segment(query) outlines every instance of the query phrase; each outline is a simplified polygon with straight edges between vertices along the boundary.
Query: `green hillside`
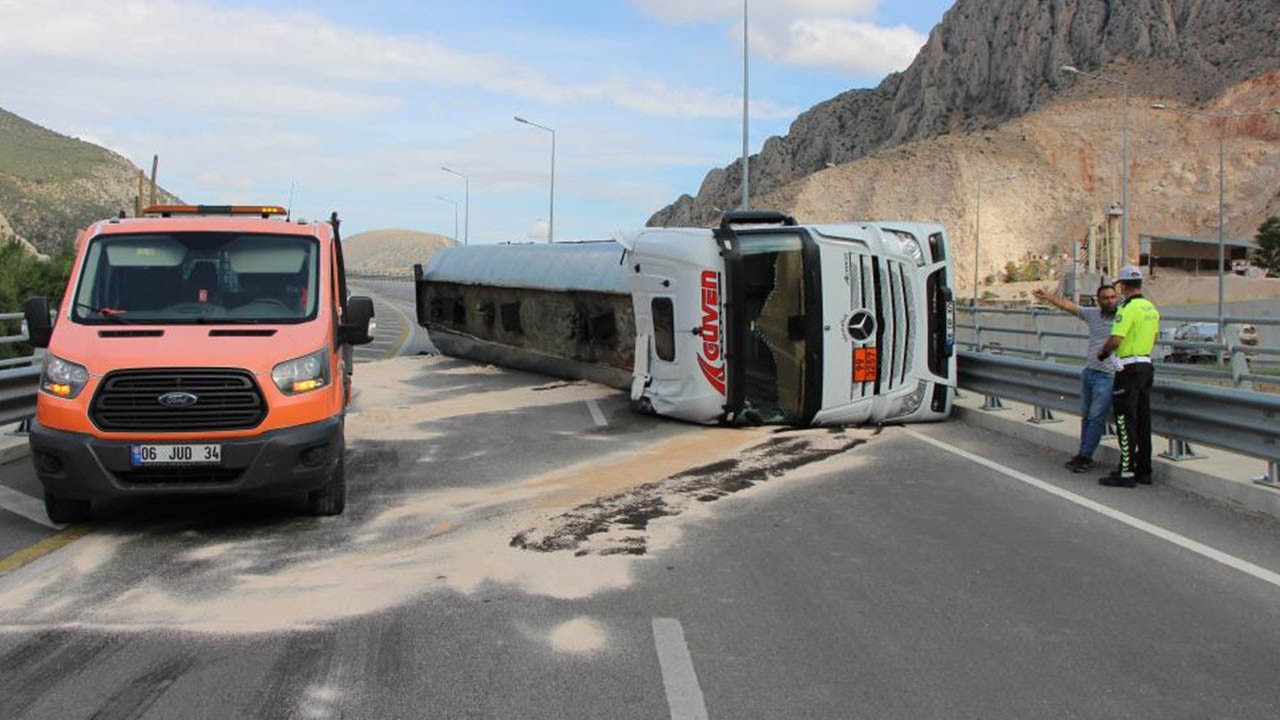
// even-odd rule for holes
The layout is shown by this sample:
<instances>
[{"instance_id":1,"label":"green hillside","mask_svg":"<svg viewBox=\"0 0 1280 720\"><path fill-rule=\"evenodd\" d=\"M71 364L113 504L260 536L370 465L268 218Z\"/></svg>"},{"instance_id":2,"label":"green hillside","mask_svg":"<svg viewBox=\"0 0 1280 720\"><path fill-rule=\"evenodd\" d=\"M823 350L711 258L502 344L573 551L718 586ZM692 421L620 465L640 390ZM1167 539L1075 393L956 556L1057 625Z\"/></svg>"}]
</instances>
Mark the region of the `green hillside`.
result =
<instances>
[{"instance_id":1,"label":"green hillside","mask_svg":"<svg viewBox=\"0 0 1280 720\"><path fill-rule=\"evenodd\" d=\"M43 253L52 254L74 241L76 231L93 221L133 207L138 169L126 159L104 148L51 131L0 108L0 237L14 235L26 240ZM158 196L165 201L177 201L170 193L161 191Z\"/></svg>"}]
</instances>

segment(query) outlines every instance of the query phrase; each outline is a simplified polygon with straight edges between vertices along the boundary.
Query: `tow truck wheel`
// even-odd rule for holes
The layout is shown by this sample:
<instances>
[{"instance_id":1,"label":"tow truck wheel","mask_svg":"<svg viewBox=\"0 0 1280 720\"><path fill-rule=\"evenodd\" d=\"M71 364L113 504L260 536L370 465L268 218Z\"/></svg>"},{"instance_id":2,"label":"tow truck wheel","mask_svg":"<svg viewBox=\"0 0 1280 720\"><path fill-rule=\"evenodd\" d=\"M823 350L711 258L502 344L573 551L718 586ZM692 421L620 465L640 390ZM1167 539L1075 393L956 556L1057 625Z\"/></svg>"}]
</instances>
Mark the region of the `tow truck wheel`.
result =
<instances>
[{"instance_id":1,"label":"tow truck wheel","mask_svg":"<svg viewBox=\"0 0 1280 720\"><path fill-rule=\"evenodd\" d=\"M310 514L314 516L335 516L343 513L345 506L345 448L339 451L338 460L329 482L319 489L308 493L308 509Z\"/></svg>"},{"instance_id":2,"label":"tow truck wheel","mask_svg":"<svg viewBox=\"0 0 1280 720\"><path fill-rule=\"evenodd\" d=\"M46 512L52 522L66 524L79 522L89 519L92 502L85 500L78 500L59 497L46 491L44 498Z\"/></svg>"}]
</instances>

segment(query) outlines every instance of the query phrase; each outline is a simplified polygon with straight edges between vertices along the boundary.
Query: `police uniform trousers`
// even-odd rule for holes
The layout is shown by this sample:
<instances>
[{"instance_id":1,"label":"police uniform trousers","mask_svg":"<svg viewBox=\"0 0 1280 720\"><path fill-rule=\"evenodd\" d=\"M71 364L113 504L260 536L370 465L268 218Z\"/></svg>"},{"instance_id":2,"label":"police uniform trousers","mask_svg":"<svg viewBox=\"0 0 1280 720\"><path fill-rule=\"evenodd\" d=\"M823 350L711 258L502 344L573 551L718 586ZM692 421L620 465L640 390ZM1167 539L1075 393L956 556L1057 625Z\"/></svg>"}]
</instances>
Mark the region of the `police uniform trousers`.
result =
<instances>
[{"instance_id":1,"label":"police uniform trousers","mask_svg":"<svg viewBox=\"0 0 1280 720\"><path fill-rule=\"evenodd\" d=\"M1152 475L1152 448L1150 398L1153 383L1154 369L1150 362L1135 362L1124 366L1116 375L1113 393L1113 409L1121 455L1119 472L1122 477L1147 476Z\"/></svg>"}]
</instances>

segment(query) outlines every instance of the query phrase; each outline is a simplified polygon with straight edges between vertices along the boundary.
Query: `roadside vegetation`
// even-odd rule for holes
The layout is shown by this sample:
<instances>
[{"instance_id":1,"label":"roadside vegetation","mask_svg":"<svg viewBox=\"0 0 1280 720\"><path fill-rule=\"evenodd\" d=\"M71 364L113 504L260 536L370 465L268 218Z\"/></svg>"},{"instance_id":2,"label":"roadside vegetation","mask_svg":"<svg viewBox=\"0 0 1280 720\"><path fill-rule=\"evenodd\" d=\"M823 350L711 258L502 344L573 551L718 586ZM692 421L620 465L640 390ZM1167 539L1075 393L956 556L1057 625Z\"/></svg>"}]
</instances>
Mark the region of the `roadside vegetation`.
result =
<instances>
[{"instance_id":1,"label":"roadside vegetation","mask_svg":"<svg viewBox=\"0 0 1280 720\"><path fill-rule=\"evenodd\" d=\"M1280 215L1272 216L1263 222L1255 238L1259 244L1260 250L1254 252L1253 260L1254 264L1267 270L1269 276L1280 276Z\"/></svg>"},{"instance_id":2,"label":"roadside vegetation","mask_svg":"<svg viewBox=\"0 0 1280 720\"><path fill-rule=\"evenodd\" d=\"M45 296L53 307L60 302L74 259L71 247L66 246L47 259L41 259L27 250L12 236L0 240L0 313L21 312L23 302L30 297ZM0 359L30 354L32 349L24 344L1 344L0 349ZM20 321L0 322L0 335L17 335L20 331Z\"/></svg>"}]
</instances>

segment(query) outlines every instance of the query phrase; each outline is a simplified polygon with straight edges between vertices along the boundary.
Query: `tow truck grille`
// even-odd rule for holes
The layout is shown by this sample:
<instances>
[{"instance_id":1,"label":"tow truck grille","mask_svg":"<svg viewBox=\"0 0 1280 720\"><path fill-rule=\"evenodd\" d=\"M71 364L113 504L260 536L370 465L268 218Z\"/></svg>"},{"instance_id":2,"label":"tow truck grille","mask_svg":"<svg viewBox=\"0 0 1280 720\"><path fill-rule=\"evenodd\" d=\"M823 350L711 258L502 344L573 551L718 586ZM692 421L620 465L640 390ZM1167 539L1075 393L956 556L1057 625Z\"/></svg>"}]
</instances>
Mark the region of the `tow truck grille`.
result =
<instances>
[{"instance_id":1,"label":"tow truck grille","mask_svg":"<svg viewBox=\"0 0 1280 720\"><path fill-rule=\"evenodd\" d=\"M218 369L183 369L117 370L107 375L96 392L91 408L91 419L102 430L116 432L143 431L156 432L224 431L254 428L266 418L266 404L254 377L246 371ZM187 393L196 397L196 402L185 406L166 406L159 399L169 393Z\"/></svg>"}]
</instances>

